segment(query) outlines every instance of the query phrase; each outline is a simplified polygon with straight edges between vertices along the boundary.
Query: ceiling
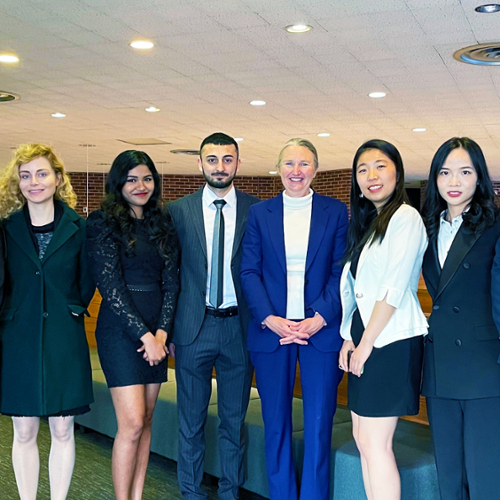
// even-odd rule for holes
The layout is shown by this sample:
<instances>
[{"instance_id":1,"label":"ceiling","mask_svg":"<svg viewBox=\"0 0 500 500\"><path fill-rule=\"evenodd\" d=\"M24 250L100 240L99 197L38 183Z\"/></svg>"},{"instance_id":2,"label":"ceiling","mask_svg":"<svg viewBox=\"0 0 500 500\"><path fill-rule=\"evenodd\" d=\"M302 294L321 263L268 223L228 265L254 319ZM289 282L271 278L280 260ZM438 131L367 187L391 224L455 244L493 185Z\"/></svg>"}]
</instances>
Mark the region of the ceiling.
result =
<instances>
[{"instance_id":1,"label":"ceiling","mask_svg":"<svg viewBox=\"0 0 500 500\"><path fill-rule=\"evenodd\" d=\"M240 143L243 175L268 175L283 144L292 137L308 138L318 147L321 171L349 167L356 148L366 139L383 138L399 146L410 179L425 178L432 155L442 142L455 135L469 135L482 145L493 176L500 176L500 67L478 67L456 62L452 54L464 46L500 40L500 14L479 14L474 11L480 0L4 0L0 4L0 52L15 52L22 61L15 66L0 65L0 89L20 94L20 101L0 103L0 164L7 162L15 145L24 142L50 142L59 150L69 171L107 171L114 157L123 149L145 149L164 173L197 174L196 158L171 155L170 149L184 148L197 149L202 139L217 130L245 139ZM156 138L172 144L137 148L118 141L132 138ZM156 46L148 52L133 50L128 44L139 37L153 40ZM300 21L314 27L308 34L288 34L283 27ZM366 95L374 90L388 93L384 99L371 99ZM249 106L252 99L265 99L266 107ZM157 113L146 113L145 108L152 105L162 109ZM50 117L53 112L66 113L64 120ZM411 132L414 127L426 127L426 133ZM320 132L330 132L330 137L318 138Z\"/></svg>"}]
</instances>

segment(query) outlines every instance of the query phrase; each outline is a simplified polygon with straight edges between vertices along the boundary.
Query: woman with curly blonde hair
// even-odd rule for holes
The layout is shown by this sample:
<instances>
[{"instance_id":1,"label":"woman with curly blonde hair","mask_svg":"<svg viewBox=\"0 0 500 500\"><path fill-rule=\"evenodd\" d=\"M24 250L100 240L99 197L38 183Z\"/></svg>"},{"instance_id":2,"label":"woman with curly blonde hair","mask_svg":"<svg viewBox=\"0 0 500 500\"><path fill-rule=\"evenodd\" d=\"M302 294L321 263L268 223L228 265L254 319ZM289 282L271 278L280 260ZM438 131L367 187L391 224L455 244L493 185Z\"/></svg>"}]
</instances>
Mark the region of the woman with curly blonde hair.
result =
<instances>
[{"instance_id":1,"label":"woman with curly blonde hair","mask_svg":"<svg viewBox=\"0 0 500 500\"><path fill-rule=\"evenodd\" d=\"M29 163L32 159L39 158L45 158L50 164L59 181L55 190L54 197L74 209L76 205L77 198L71 185L69 177L60 158L56 154L52 147L44 144L22 144L16 150L11 160L5 169L0 175L0 219L3 219L15 211L19 210L26 204L26 199L22 193L20 187L19 167L23 164Z\"/></svg>"},{"instance_id":2,"label":"woman with curly blonde hair","mask_svg":"<svg viewBox=\"0 0 500 500\"><path fill-rule=\"evenodd\" d=\"M87 269L87 258L84 252L85 222L73 209L76 204L76 197L62 162L50 146L39 144L24 144L17 148L11 161L0 175L0 220L5 236L5 268L4 301L0 314L0 412L13 418L14 438L12 456L14 471L21 500L35 500L37 491L39 471L39 458L37 440L40 417L48 417L52 443L49 459L49 475L52 500L63 500L67 497L74 465L75 451L73 430L74 416L89 411L89 405L93 400L90 362L83 317L95 289Z\"/></svg>"}]
</instances>

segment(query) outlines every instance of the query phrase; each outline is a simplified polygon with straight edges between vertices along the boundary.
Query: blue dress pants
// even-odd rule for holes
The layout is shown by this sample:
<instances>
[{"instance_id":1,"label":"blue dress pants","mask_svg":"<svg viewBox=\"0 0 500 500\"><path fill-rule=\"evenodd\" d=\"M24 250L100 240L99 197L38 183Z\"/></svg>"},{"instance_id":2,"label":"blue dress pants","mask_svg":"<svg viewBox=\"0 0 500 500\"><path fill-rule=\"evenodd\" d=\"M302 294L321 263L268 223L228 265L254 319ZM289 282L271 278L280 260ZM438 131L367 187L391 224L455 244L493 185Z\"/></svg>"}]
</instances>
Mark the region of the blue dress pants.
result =
<instances>
[{"instance_id":1,"label":"blue dress pants","mask_svg":"<svg viewBox=\"0 0 500 500\"><path fill-rule=\"evenodd\" d=\"M265 447L270 500L330 500L330 460L333 419L336 410L337 388L342 378L343 373L338 367L338 352L321 352L310 341L308 345L291 344L278 347L273 353L251 352L250 357L255 369L258 390L261 398L265 433ZM299 362L303 402L304 426L304 459L299 498L292 453L292 403L297 361Z\"/></svg>"}]
</instances>

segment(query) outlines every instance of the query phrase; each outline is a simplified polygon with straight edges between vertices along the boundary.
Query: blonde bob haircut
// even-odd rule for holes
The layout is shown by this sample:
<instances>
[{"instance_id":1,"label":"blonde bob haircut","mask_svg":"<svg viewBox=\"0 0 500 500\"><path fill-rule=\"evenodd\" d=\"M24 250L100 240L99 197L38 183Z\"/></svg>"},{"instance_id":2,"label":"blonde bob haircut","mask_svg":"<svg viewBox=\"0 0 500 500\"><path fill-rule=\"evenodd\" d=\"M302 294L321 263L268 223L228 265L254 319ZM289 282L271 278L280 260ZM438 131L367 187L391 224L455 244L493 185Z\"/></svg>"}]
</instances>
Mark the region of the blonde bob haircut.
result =
<instances>
[{"instance_id":1,"label":"blonde bob haircut","mask_svg":"<svg viewBox=\"0 0 500 500\"><path fill-rule=\"evenodd\" d=\"M74 209L76 205L77 198L61 159L49 145L35 143L33 144L21 144L15 151L11 160L0 174L0 219L6 218L12 213L21 209L26 204L26 199L22 194L19 185L19 167L36 159L41 157L46 158L56 174L60 179L59 185L56 187L55 198L62 201L70 207Z\"/></svg>"},{"instance_id":2,"label":"blonde bob haircut","mask_svg":"<svg viewBox=\"0 0 500 500\"><path fill-rule=\"evenodd\" d=\"M276 165L276 169L279 170L282 162L284 151L290 146L300 146L305 148L309 150L313 154L314 158L314 166L316 171L319 165L318 160L318 155L317 151L315 147L309 140L298 138L293 138L288 141L282 149L279 154L278 160Z\"/></svg>"}]
</instances>

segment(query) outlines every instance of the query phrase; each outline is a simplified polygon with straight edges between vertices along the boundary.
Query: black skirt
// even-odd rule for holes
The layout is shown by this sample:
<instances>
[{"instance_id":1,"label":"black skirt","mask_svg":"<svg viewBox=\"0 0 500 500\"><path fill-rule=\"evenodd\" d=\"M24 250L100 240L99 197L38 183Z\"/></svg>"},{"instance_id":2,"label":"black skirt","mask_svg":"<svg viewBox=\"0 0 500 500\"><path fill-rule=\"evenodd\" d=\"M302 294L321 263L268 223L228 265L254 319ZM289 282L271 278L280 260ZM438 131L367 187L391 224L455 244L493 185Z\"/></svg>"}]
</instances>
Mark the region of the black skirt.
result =
<instances>
[{"instance_id":1,"label":"black skirt","mask_svg":"<svg viewBox=\"0 0 500 500\"><path fill-rule=\"evenodd\" d=\"M167 379L167 358L155 366L151 366L143 358L143 353L136 350L144 344L139 340L133 340L117 321L114 313L103 303L100 310L96 332L96 337L98 352L102 369L105 375L108 387L117 387L133 385L142 385L156 383L164 383ZM161 311L162 301L162 295L159 286L157 291L131 291L133 302L145 323L152 333L156 333L156 325Z\"/></svg>"},{"instance_id":2,"label":"black skirt","mask_svg":"<svg viewBox=\"0 0 500 500\"><path fill-rule=\"evenodd\" d=\"M358 415L368 417L381 417L415 415L419 412L419 403L423 349L423 336L419 336L397 341L380 348L374 348L364 367L364 371L360 378L348 372L348 408ZM362 337L364 327L358 310L354 312L351 330L352 341L357 347Z\"/></svg>"}]
</instances>

